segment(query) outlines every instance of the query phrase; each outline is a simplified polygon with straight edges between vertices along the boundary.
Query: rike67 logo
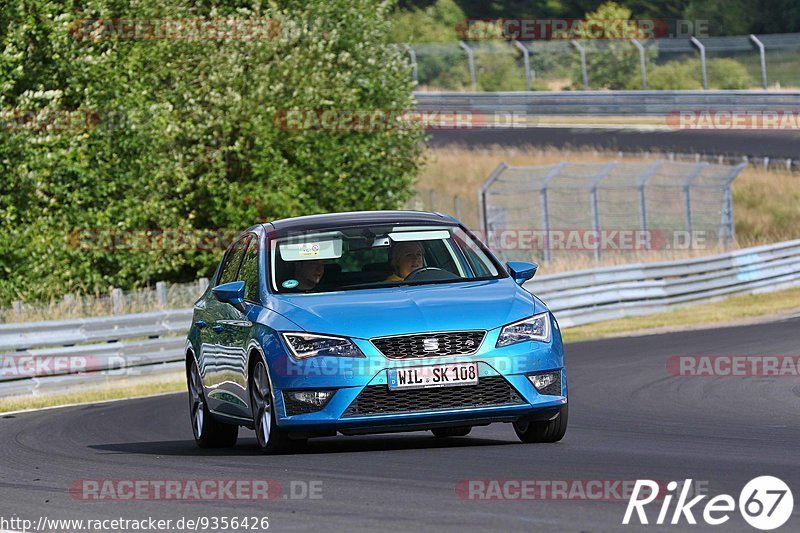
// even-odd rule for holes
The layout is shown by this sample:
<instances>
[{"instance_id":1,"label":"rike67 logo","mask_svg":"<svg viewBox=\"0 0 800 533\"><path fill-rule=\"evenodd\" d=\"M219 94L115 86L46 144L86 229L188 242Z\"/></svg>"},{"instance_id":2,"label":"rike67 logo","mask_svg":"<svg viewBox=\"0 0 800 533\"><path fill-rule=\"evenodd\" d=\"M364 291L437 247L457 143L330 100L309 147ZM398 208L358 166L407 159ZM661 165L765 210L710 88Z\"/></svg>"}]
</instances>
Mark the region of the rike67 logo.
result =
<instances>
[{"instance_id":1,"label":"rike67 logo","mask_svg":"<svg viewBox=\"0 0 800 533\"><path fill-rule=\"evenodd\" d=\"M684 520L689 524L697 524L694 512L701 515L707 525L722 525L730 519L730 514L736 510L737 504L733 496L726 494L717 495L711 498L702 505L698 504L708 496L704 494L689 499L692 480L687 478L681 487L677 481L668 482L666 495L659 494L660 483L650 480L637 480L629 500L622 524L637 523L646 525L651 523L645 510L645 506L661 498L661 506L654 524L680 524ZM760 476L749 481L742 490L738 499L738 509L745 521L753 527L762 530L773 530L785 524L791 516L793 509L793 495L787 484L777 477L769 476ZM677 500L670 519L670 508L675 495Z\"/></svg>"}]
</instances>

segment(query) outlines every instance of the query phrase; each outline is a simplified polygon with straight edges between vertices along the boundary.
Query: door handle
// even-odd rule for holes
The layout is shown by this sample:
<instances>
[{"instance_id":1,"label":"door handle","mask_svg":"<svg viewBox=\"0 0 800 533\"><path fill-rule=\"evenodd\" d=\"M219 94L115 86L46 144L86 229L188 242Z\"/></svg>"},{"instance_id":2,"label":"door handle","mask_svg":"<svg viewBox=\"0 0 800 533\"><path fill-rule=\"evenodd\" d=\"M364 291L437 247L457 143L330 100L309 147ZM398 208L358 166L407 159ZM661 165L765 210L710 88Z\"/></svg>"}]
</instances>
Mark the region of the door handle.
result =
<instances>
[{"instance_id":1,"label":"door handle","mask_svg":"<svg viewBox=\"0 0 800 533\"><path fill-rule=\"evenodd\" d=\"M206 322L202 320L199 320L195 322L195 326L196 326L200 329L207 327L207 323Z\"/></svg>"},{"instance_id":2,"label":"door handle","mask_svg":"<svg viewBox=\"0 0 800 533\"><path fill-rule=\"evenodd\" d=\"M223 332L225 328L223 325L217 325L219 324L212 326L212 330L217 333L219 333Z\"/></svg>"}]
</instances>

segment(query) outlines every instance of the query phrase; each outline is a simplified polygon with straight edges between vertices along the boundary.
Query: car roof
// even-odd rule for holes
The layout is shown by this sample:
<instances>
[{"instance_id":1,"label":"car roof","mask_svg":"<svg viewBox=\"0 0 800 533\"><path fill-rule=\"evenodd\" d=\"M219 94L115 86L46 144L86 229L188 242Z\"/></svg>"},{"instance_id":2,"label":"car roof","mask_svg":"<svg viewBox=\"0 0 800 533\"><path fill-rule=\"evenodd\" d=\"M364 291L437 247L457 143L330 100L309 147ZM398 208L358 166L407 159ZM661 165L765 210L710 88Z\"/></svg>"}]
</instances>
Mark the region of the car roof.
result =
<instances>
[{"instance_id":1,"label":"car roof","mask_svg":"<svg viewBox=\"0 0 800 533\"><path fill-rule=\"evenodd\" d=\"M387 210L383 211L367 211L335 213L304 216L278 220L264 224L266 231L271 232L300 231L322 229L333 227L340 227L377 224L400 224L415 223L441 225L448 225L459 224L456 220L450 216L434 212L425 212L406 210Z\"/></svg>"}]
</instances>

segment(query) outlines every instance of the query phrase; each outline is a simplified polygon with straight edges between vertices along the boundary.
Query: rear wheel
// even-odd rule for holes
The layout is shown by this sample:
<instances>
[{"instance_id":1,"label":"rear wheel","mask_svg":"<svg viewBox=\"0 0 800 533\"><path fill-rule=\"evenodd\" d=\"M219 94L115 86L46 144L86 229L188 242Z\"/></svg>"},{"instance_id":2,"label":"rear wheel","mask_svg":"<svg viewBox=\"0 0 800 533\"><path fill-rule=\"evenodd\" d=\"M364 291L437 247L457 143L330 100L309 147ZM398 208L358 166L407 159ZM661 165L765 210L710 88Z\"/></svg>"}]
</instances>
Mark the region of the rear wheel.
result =
<instances>
[{"instance_id":1,"label":"rear wheel","mask_svg":"<svg viewBox=\"0 0 800 533\"><path fill-rule=\"evenodd\" d=\"M553 420L539 421L521 420L513 423L514 429L517 435L522 442L529 443L551 443L559 441L563 438L566 432L568 421L568 407L566 404Z\"/></svg>"},{"instance_id":2,"label":"rear wheel","mask_svg":"<svg viewBox=\"0 0 800 533\"><path fill-rule=\"evenodd\" d=\"M193 361L187 375L189 394L190 417L195 440L199 447L204 448L231 447L235 445L238 437L238 425L233 425L220 422L214 419L209 410L205 398L201 379L196 362Z\"/></svg>"},{"instance_id":3,"label":"rear wheel","mask_svg":"<svg viewBox=\"0 0 800 533\"><path fill-rule=\"evenodd\" d=\"M251 377L250 390L251 404L253 413L254 427L260 450L266 454L278 454L287 450L291 441L288 437L287 432L279 427L276 422L274 405L271 388L265 364L261 360L255 364Z\"/></svg>"},{"instance_id":4,"label":"rear wheel","mask_svg":"<svg viewBox=\"0 0 800 533\"><path fill-rule=\"evenodd\" d=\"M471 431L472 427L470 426L463 427L455 427L439 428L431 430L434 436L439 438L450 437L459 437L468 435Z\"/></svg>"}]
</instances>

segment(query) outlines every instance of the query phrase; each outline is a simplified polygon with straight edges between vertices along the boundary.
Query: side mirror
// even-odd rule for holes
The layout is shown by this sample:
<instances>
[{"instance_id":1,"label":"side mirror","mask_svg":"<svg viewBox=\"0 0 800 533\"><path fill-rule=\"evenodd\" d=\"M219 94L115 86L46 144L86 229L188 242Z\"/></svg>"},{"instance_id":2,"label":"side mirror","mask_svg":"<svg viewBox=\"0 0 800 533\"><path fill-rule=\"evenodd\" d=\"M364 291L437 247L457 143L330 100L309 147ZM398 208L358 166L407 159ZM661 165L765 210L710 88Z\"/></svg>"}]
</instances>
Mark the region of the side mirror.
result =
<instances>
[{"instance_id":1,"label":"side mirror","mask_svg":"<svg viewBox=\"0 0 800 533\"><path fill-rule=\"evenodd\" d=\"M240 311L244 313L244 305L245 281L235 281L216 286L211 290L214 296L219 302L228 303Z\"/></svg>"},{"instance_id":2,"label":"side mirror","mask_svg":"<svg viewBox=\"0 0 800 533\"><path fill-rule=\"evenodd\" d=\"M538 268L537 263L512 261L507 263L507 268L509 273L514 279L517 284L520 285L533 278Z\"/></svg>"}]
</instances>

